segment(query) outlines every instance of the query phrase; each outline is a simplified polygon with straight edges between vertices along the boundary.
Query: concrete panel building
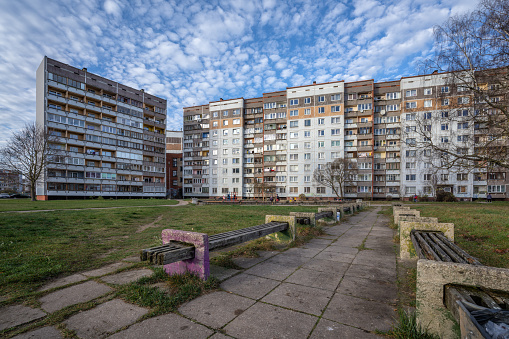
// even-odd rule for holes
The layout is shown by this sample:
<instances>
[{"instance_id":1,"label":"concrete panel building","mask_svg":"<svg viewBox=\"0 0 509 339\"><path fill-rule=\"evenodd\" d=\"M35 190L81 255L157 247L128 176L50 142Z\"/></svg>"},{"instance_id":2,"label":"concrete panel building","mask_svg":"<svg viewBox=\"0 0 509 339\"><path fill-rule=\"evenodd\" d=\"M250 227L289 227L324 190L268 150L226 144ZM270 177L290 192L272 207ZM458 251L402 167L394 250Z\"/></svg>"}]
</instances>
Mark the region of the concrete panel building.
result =
<instances>
[{"instance_id":1,"label":"concrete panel building","mask_svg":"<svg viewBox=\"0 0 509 339\"><path fill-rule=\"evenodd\" d=\"M43 126L51 133L59 137L59 142L51 146L62 150L62 156L54 158L37 184L37 197L44 200L53 198L98 196L123 198L158 197L166 197L165 178L165 156L166 100L147 93L143 89L138 90L89 72L86 68L80 69L49 58L45 57L37 70L37 95L36 120L38 125Z\"/></svg>"},{"instance_id":2,"label":"concrete panel building","mask_svg":"<svg viewBox=\"0 0 509 339\"><path fill-rule=\"evenodd\" d=\"M488 172L482 168L468 171L461 167L440 169L440 159L425 150L415 147L419 139L418 128L428 129L435 141L448 143L453 151L475 152L475 135L480 132L471 124L466 124L461 118L474 112L473 99L459 86L451 86L447 74L433 74L404 78L394 81L376 83L372 80L349 82L343 81L294 87L278 92L265 93L260 98L222 100L204 105L184 108L184 197L220 197L229 193L248 198L258 198L278 195L282 198L294 198L302 194L309 198L330 199L335 197L331 189L314 183L312 179L314 170L337 158L347 158L357 163L359 171L354 183L345 188L345 198L379 199L396 198L409 198L415 195L433 197L437 189L451 192L461 199L484 198L490 192L494 198L507 199L507 172L502 170Z\"/></svg>"}]
</instances>

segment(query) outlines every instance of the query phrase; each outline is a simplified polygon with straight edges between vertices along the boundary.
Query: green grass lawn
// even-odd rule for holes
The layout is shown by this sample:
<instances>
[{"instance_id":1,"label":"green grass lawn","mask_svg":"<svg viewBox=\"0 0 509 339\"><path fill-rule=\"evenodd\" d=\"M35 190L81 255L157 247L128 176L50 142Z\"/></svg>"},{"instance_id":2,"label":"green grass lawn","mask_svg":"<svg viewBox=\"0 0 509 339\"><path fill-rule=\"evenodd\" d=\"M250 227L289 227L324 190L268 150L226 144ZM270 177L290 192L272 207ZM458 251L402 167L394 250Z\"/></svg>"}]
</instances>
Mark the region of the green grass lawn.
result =
<instances>
[{"instance_id":1,"label":"green grass lawn","mask_svg":"<svg viewBox=\"0 0 509 339\"><path fill-rule=\"evenodd\" d=\"M485 265L505 268L509 268L509 204L506 202L497 202L488 204L484 203L472 203L463 202L459 203L435 203L423 205L416 205L412 207L421 212L421 216L426 217L437 217L439 222L448 223L454 223L455 227L455 242L467 252L480 260Z\"/></svg>"},{"instance_id":2,"label":"green grass lawn","mask_svg":"<svg viewBox=\"0 0 509 339\"><path fill-rule=\"evenodd\" d=\"M139 250L161 244L161 229L172 228L214 234L264 223L265 214L287 214L291 211L317 211L317 207L291 206L287 207L269 206L200 206L188 205L180 207L127 208L105 210L61 211L30 213L2 213L0 219L0 296L10 297L27 295L35 291L49 280L85 270L96 268L108 263L114 262L131 255L137 255ZM157 221L154 225L140 232L140 227Z\"/></svg>"},{"instance_id":3,"label":"green grass lawn","mask_svg":"<svg viewBox=\"0 0 509 339\"><path fill-rule=\"evenodd\" d=\"M89 208L112 207L148 206L167 205L177 204L178 202L174 200L160 199L97 199L75 200L60 200L38 201L33 202L28 199L0 199L0 212L9 211L26 211L35 210L58 209L78 209Z\"/></svg>"}]
</instances>

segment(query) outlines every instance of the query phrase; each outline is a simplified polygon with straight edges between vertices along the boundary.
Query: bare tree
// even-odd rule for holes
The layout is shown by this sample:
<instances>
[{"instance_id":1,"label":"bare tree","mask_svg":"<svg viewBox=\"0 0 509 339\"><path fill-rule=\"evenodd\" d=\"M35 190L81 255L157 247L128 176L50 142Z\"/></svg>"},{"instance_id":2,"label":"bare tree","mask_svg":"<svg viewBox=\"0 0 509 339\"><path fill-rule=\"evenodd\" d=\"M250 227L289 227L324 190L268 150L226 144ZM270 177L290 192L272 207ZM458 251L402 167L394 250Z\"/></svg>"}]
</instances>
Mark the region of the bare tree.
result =
<instances>
[{"instance_id":1,"label":"bare tree","mask_svg":"<svg viewBox=\"0 0 509 339\"><path fill-rule=\"evenodd\" d=\"M316 168L313 173L313 181L320 185L331 188L338 199L344 197L345 186L356 182L356 177L358 172L358 168L356 163L348 159L343 158L339 158L326 164L321 168Z\"/></svg>"},{"instance_id":2,"label":"bare tree","mask_svg":"<svg viewBox=\"0 0 509 339\"><path fill-rule=\"evenodd\" d=\"M39 126L35 123L27 123L22 130L14 132L10 139L8 140L6 145L0 150L0 161L5 167L21 173L30 184L32 202L36 200L36 183L43 173L46 166L53 156L60 154L61 150L57 147L58 137L47 132L43 127Z\"/></svg>"},{"instance_id":3,"label":"bare tree","mask_svg":"<svg viewBox=\"0 0 509 339\"><path fill-rule=\"evenodd\" d=\"M449 116L441 118L450 121L451 128L456 132L452 136L457 143L444 143L437 139L429 136L431 131L428 122L422 121L416 132L422 136L421 141L416 145L424 149L432 149L440 154L446 167L454 167L488 168L509 168L508 140L509 136L509 2L505 0L482 0L477 9L468 13L451 17L443 24L434 28L436 57L426 62L427 70L436 70L447 73L447 93L439 93L438 99L442 95L444 100L451 100ZM465 129L470 130L470 136L466 136ZM454 94L454 99L449 98ZM462 132L458 132L460 126Z\"/></svg>"}]
</instances>

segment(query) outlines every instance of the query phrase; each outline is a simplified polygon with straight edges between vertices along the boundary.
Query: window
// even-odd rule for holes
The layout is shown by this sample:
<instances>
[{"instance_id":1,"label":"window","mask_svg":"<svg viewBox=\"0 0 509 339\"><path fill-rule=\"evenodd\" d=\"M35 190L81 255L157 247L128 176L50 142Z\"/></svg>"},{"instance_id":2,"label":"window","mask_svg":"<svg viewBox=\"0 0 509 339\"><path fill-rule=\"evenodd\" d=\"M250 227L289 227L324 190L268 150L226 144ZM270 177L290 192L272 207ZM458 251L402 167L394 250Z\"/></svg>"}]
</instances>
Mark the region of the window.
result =
<instances>
[{"instance_id":1,"label":"window","mask_svg":"<svg viewBox=\"0 0 509 339\"><path fill-rule=\"evenodd\" d=\"M293 161L299 160L298 159L298 154L290 154L290 160Z\"/></svg>"},{"instance_id":2,"label":"window","mask_svg":"<svg viewBox=\"0 0 509 339\"><path fill-rule=\"evenodd\" d=\"M432 95L432 88L425 88L424 91L424 95Z\"/></svg>"},{"instance_id":3,"label":"window","mask_svg":"<svg viewBox=\"0 0 509 339\"><path fill-rule=\"evenodd\" d=\"M487 187L488 189L488 193L505 193L506 189L505 190L505 185L488 185Z\"/></svg>"},{"instance_id":4,"label":"window","mask_svg":"<svg viewBox=\"0 0 509 339\"><path fill-rule=\"evenodd\" d=\"M290 121L290 126L291 128L298 127L298 120L293 120L295 121Z\"/></svg>"},{"instance_id":5,"label":"window","mask_svg":"<svg viewBox=\"0 0 509 339\"><path fill-rule=\"evenodd\" d=\"M395 111L399 110L399 104L394 104L392 105L386 105L386 110L389 111Z\"/></svg>"},{"instance_id":6,"label":"window","mask_svg":"<svg viewBox=\"0 0 509 339\"><path fill-rule=\"evenodd\" d=\"M312 98L308 97L304 99L304 103L306 104L310 104L311 103L311 99Z\"/></svg>"},{"instance_id":7,"label":"window","mask_svg":"<svg viewBox=\"0 0 509 339\"><path fill-rule=\"evenodd\" d=\"M417 94L417 90L415 89L411 89L413 90L407 90L406 93L406 97L410 97L418 95Z\"/></svg>"},{"instance_id":8,"label":"window","mask_svg":"<svg viewBox=\"0 0 509 339\"><path fill-rule=\"evenodd\" d=\"M468 122L463 122L465 123L458 123L457 128L458 130L463 129L467 129L468 127Z\"/></svg>"},{"instance_id":9,"label":"window","mask_svg":"<svg viewBox=\"0 0 509 339\"><path fill-rule=\"evenodd\" d=\"M310 160L311 158L311 153L305 153L304 156L305 161L306 160Z\"/></svg>"},{"instance_id":10,"label":"window","mask_svg":"<svg viewBox=\"0 0 509 339\"><path fill-rule=\"evenodd\" d=\"M299 114L298 110L290 110L290 116L298 116Z\"/></svg>"},{"instance_id":11,"label":"window","mask_svg":"<svg viewBox=\"0 0 509 339\"><path fill-rule=\"evenodd\" d=\"M442 111L441 113L441 117L444 118L448 118L448 111Z\"/></svg>"},{"instance_id":12,"label":"window","mask_svg":"<svg viewBox=\"0 0 509 339\"><path fill-rule=\"evenodd\" d=\"M441 92L443 93L447 93L449 92L449 88L448 86L445 86L441 87Z\"/></svg>"},{"instance_id":13,"label":"window","mask_svg":"<svg viewBox=\"0 0 509 339\"><path fill-rule=\"evenodd\" d=\"M441 130L446 131L444 130L449 130L449 124L445 123L446 124L441 124Z\"/></svg>"},{"instance_id":14,"label":"window","mask_svg":"<svg viewBox=\"0 0 509 339\"><path fill-rule=\"evenodd\" d=\"M304 145L305 150L306 149L310 149L311 147L311 143L309 142L305 142Z\"/></svg>"},{"instance_id":15,"label":"window","mask_svg":"<svg viewBox=\"0 0 509 339\"><path fill-rule=\"evenodd\" d=\"M294 149L298 149L298 143L290 143L289 145L289 149L293 150Z\"/></svg>"},{"instance_id":16,"label":"window","mask_svg":"<svg viewBox=\"0 0 509 339\"><path fill-rule=\"evenodd\" d=\"M332 106L331 109L332 112L340 112L341 110L341 106Z\"/></svg>"},{"instance_id":17,"label":"window","mask_svg":"<svg viewBox=\"0 0 509 339\"><path fill-rule=\"evenodd\" d=\"M423 180L426 181L431 181L432 179L432 174L424 174L423 176Z\"/></svg>"},{"instance_id":18,"label":"window","mask_svg":"<svg viewBox=\"0 0 509 339\"><path fill-rule=\"evenodd\" d=\"M311 131L304 131L304 137L310 137L311 135Z\"/></svg>"},{"instance_id":19,"label":"window","mask_svg":"<svg viewBox=\"0 0 509 339\"><path fill-rule=\"evenodd\" d=\"M290 138L294 139L292 138L298 138L298 132L290 132Z\"/></svg>"},{"instance_id":20,"label":"window","mask_svg":"<svg viewBox=\"0 0 509 339\"><path fill-rule=\"evenodd\" d=\"M457 180L460 181L464 181L468 180L468 173L458 173L457 176Z\"/></svg>"},{"instance_id":21,"label":"window","mask_svg":"<svg viewBox=\"0 0 509 339\"><path fill-rule=\"evenodd\" d=\"M325 96L319 96L318 98L318 102L325 102Z\"/></svg>"},{"instance_id":22,"label":"window","mask_svg":"<svg viewBox=\"0 0 509 339\"><path fill-rule=\"evenodd\" d=\"M323 118L319 118L318 121L318 125L322 125L325 124L325 119Z\"/></svg>"},{"instance_id":23,"label":"window","mask_svg":"<svg viewBox=\"0 0 509 339\"><path fill-rule=\"evenodd\" d=\"M326 190L326 188L324 187L317 187L317 191L316 189L317 194L325 194Z\"/></svg>"},{"instance_id":24,"label":"window","mask_svg":"<svg viewBox=\"0 0 509 339\"><path fill-rule=\"evenodd\" d=\"M449 100L448 98L444 98L443 100L442 98L442 105L445 106L449 105Z\"/></svg>"},{"instance_id":25,"label":"window","mask_svg":"<svg viewBox=\"0 0 509 339\"><path fill-rule=\"evenodd\" d=\"M468 97L459 97L458 100L458 104L468 104L470 102L470 98Z\"/></svg>"},{"instance_id":26,"label":"window","mask_svg":"<svg viewBox=\"0 0 509 339\"><path fill-rule=\"evenodd\" d=\"M318 130L318 136L324 136L324 130Z\"/></svg>"},{"instance_id":27,"label":"window","mask_svg":"<svg viewBox=\"0 0 509 339\"><path fill-rule=\"evenodd\" d=\"M311 126L311 120L310 119L306 119L305 121L304 119L304 126Z\"/></svg>"},{"instance_id":28,"label":"window","mask_svg":"<svg viewBox=\"0 0 509 339\"><path fill-rule=\"evenodd\" d=\"M321 113L319 114L324 113L325 113L325 108L323 107L318 107L318 113Z\"/></svg>"},{"instance_id":29,"label":"window","mask_svg":"<svg viewBox=\"0 0 509 339\"><path fill-rule=\"evenodd\" d=\"M331 141L331 146L334 147L339 147L340 145L340 141L338 140L335 140Z\"/></svg>"},{"instance_id":30,"label":"window","mask_svg":"<svg viewBox=\"0 0 509 339\"><path fill-rule=\"evenodd\" d=\"M459 110L457 113L458 117L467 116L468 116L468 110Z\"/></svg>"},{"instance_id":31,"label":"window","mask_svg":"<svg viewBox=\"0 0 509 339\"><path fill-rule=\"evenodd\" d=\"M331 101L337 101L341 100L341 94L333 94L335 95L331 95Z\"/></svg>"},{"instance_id":32,"label":"window","mask_svg":"<svg viewBox=\"0 0 509 339\"><path fill-rule=\"evenodd\" d=\"M290 105L298 105L299 103L299 99L291 99L290 101Z\"/></svg>"},{"instance_id":33,"label":"window","mask_svg":"<svg viewBox=\"0 0 509 339\"><path fill-rule=\"evenodd\" d=\"M405 192L407 194L412 194L412 195L416 193L416 187L406 187Z\"/></svg>"},{"instance_id":34,"label":"window","mask_svg":"<svg viewBox=\"0 0 509 339\"><path fill-rule=\"evenodd\" d=\"M424 103L424 107L427 108L432 107L432 100L425 100Z\"/></svg>"},{"instance_id":35,"label":"window","mask_svg":"<svg viewBox=\"0 0 509 339\"><path fill-rule=\"evenodd\" d=\"M325 159L325 153L323 152L318 152L317 157L318 155L318 159Z\"/></svg>"},{"instance_id":36,"label":"window","mask_svg":"<svg viewBox=\"0 0 509 339\"><path fill-rule=\"evenodd\" d=\"M416 114L414 113L410 113L412 114L406 114L406 120L409 121L414 121L416 118Z\"/></svg>"},{"instance_id":37,"label":"window","mask_svg":"<svg viewBox=\"0 0 509 339\"><path fill-rule=\"evenodd\" d=\"M406 150L406 157L415 157L416 155L416 150Z\"/></svg>"},{"instance_id":38,"label":"window","mask_svg":"<svg viewBox=\"0 0 509 339\"><path fill-rule=\"evenodd\" d=\"M234 125L239 124L240 124L240 119L233 119L233 123Z\"/></svg>"},{"instance_id":39,"label":"window","mask_svg":"<svg viewBox=\"0 0 509 339\"><path fill-rule=\"evenodd\" d=\"M407 102L406 104L406 108L408 109L412 109L417 107L417 102Z\"/></svg>"},{"instance_id":40,"label":"window","mask_svg":"<svg viewBox=\"0 0 509 339\"><path fill-rule=\"evenodd\" d=\"M228 111L226 110L227 111L223 111L223 115L224 117L228 116Z\"/></svg>"},{"instance_id":41,"label":"window","mask_svg":"<svg viewBox=\"0 0 509 339\"><path fill-rule=\"evenodd\" d=\"M317 147L319 148L323 148L324 146L324 141L318 141Z\"/></svg>"},{"instance_id":42,"label":"window","mask_svg":"<svg viewBox=\"0 0 509 339\"><path fill-rule=\"evenodd\" d=\"M449 179L449 174L441 174L441 180L444 181L448 181Z\"/></svg>"},{"instance_id":43,"label":"window","mask_svg":"<svg viewBox=\"0 0 509 339\"><path fill-rule=\"evenodd\" d=\"M341 133L341 129L331 129L331 134L332 136L337 135L339 135Z\"/></svg>"},{"instance_id":44,"label":"window","mask_svg":"<svg viewBox=\"0 0 509 339\"><path fill-rule=\"evenodd\" d=\"M415 181L416 179L416 175L414 174L407 174L406 176L406 180L409 181Z\"/></svg>"},{"instance_id":45,"label":"window","mask_svg":"<svg viewBox=\"0 0 509 339\"><path fill-rule=\"evenodd\" d=\"M448 143L449 141L448 137L446 135L445 137L441 137L441 142L444 143Z\"/></svg>"},{"instance_id":46,"label":"window","mask_svg":"<svg viewBox=\"0 0 509 339\"><path fill-rule=\"evenodd\" d=\"M370 103L366 103L362 104L358 104L358 110L362 112L362 111L367 110L373 109L372 108L372 104Z\"/></svg>"},{"instance_id":47,"label":"window","mask_svg":"<svg viewBox=\"0 0 509 339\"><path fill-rule=\"evenodd\" d=\"M416 139L414 138L407 138L406 140L406 144L409 146L415 146L416 144Z\"/></svg>"},{"instance_id":48,"label":"window","mask_svg":"<svg viewBox=\"0 0 509 339\"><path fill-rule=\"evenodd\" d=\"M458 135L457 137L457 141L460 142L467 142L469 137L468 135Z\"/></svg>"},{"instance_id":49,"label":"window","mask_svg":"<svg viewBox=\"0 0 509 339\"><path fill-rule=\"evenodd\" d=\"M289 171L292 172L298 172L298 165L290 165L289 167Z\"/></svg>"},{"instance_id":50,"label":"window","mask_svg":"<svg viewBox=\"0 0 509 339\"><path fill-rule=\"evenodd\" d=\"M341 122L340 117L331 117L331 124L339 124Z\"/></svg>"},{"instance_id":51,"label":"window","mask_svg":"<svg viewBox=\"0 0 509 339\"><path fill-rule=\"evenodd\" d=\"M304 171L310 171L311 169L311 165L309 164L305 164L304 167Z\"/></svg>"},{"instance_id":52,"label":"window","mask_svg":"<svg viewBox=\"0 0 509 339\"><path fill-rule=\"evenodd\" d=\"M305 109L304 111L304 115L310 115L311 113L311 109L307 108L309 109Z\"/></svg>"},{"instance_id":53,"label":"window","mask_svg":"<svg viewBox=\"0 0 509 339\"><path fill-rule=\"evenodd\" d=\"M386 99L390 100L395 99L399 99L400 97L400 92L394 92L390 93L386 93Z\"/></svg>"},{"instance_id":54,"label":"window","mask_svg":"<svg viewBox=\"0 0 509 339\"><path fill-rule=\"evenodd\" d=\"M424 114L424 118L425 120L430 119L431 119L431 112L425 112Z\"/></svg>"}]
</instances>

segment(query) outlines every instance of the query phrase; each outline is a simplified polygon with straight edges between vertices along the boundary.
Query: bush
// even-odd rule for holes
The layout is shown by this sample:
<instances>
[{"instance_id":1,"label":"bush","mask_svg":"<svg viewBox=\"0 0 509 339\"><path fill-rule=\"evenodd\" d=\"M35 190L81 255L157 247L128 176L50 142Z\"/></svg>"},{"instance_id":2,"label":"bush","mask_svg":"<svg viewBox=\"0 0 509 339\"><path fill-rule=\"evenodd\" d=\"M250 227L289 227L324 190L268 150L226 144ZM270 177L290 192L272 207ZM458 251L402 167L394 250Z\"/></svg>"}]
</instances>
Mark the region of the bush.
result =
<instances>
[{"instance_id":1,"label":"bush","mask_svg":"<svg viewBox=\"0 0 509 339\"><path fill-rule=\"evenodd\" d=\"M452 192L446 192L442 190L438 190L436 194L436 201L441 202L455 202L457 201L456 198Z\"/></svg>"},{"instance_id":2,"label":"bush","mask_svg":"<svg viewBox=\"0 0 509 339\"><path fill-rule=\"evenodd\" d=\"M303 201L306 200L307 200L306 195L302 193L298 196L299 200Z\"/></svg>"},{"instance_id":3,"label":"bush","mask_svg":"<svg viewBox=\"0 0 509 339\"><path fill-rule=\"evenodd\" d=\"M420 202L428 202L429 198L427 195L422 195L424 196L419 196L418 198Z\"/></svg>"}]
</instances>

